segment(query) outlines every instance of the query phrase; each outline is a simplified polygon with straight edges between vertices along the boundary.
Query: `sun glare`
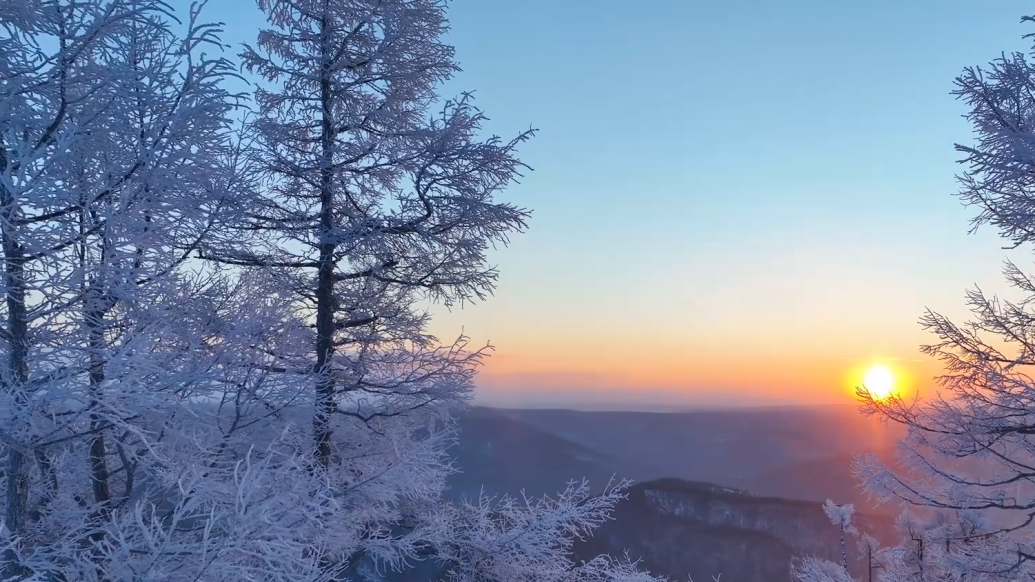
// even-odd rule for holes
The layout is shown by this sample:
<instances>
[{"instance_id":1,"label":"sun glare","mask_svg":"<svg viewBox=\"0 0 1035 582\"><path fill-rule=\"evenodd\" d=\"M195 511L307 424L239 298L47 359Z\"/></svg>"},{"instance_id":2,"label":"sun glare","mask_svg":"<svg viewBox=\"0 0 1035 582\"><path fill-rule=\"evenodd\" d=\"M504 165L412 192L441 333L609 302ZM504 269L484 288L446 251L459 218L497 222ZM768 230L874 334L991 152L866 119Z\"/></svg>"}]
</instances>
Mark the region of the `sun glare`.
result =
<instances>
[{"instance_id":1,"label":"sun glare","mask_svg":"<svg viewBox=\"0 0 1035 582\"><path fill-rule=\"evenodd\" d=\"M890 370L884 366L880 365L874 365L868 369L863 379L863 386L867 390L875 397L879 399L885 398L891 395L893 391L895 383L894 377Z\"/></svg>"}]
</instances>

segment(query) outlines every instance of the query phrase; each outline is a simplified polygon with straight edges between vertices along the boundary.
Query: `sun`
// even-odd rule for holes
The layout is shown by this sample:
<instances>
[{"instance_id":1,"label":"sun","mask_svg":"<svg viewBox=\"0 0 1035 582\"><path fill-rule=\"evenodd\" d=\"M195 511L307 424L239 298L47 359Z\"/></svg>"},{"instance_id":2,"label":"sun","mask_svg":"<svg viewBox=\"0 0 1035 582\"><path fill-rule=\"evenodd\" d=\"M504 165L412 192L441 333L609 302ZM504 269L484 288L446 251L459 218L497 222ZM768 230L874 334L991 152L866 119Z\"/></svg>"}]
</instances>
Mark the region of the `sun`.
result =
<instances>
[{"instance_id":1,"label":"sun","mask_svg":"<svg viewBox=\"0 0 1035 582\"><path fill-rule=\"evenodd\" d=\"M886 398L892 394L895 384L895 378L889 369L882 365L877 364L872 366L867 370L863 379L863 387L878 399Z\"/></svg>"}]
</instances>

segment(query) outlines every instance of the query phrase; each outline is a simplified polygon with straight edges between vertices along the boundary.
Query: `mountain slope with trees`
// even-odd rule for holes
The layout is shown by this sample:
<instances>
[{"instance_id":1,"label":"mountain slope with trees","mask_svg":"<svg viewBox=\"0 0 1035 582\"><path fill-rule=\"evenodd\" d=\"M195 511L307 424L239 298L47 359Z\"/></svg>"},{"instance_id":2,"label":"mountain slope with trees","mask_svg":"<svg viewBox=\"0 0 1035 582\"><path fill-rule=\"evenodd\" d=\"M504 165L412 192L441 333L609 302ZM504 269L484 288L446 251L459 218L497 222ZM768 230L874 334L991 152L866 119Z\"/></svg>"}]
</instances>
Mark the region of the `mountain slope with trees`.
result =
<instances>
[{"instance_id":1,"label":"mountain slope with trees","mask_svg":"<svg viewBox=\"0 0 1035 582\"><path fill-rule=\"evenodd\" d=\"M598 552L619 553L628 551L631 558L640 560L645 569L673 580L708 580L720 575L724 579L752 582L792 580L791 563L808 556L817 556L840 562L841 551L837 531L825 514L821 503L768 497L756 497L745 491L708 483L664 479L636 484L629 491L628 499L618 502L613 521L605 524L576 547L576 555L589 556ZM883 515L856 515L857 525L886 543L896 540L893 532L894 520ZM865 572L864 556L853 550L850 554L849 571L859 575Z\"/></svg>"}]
</instances>

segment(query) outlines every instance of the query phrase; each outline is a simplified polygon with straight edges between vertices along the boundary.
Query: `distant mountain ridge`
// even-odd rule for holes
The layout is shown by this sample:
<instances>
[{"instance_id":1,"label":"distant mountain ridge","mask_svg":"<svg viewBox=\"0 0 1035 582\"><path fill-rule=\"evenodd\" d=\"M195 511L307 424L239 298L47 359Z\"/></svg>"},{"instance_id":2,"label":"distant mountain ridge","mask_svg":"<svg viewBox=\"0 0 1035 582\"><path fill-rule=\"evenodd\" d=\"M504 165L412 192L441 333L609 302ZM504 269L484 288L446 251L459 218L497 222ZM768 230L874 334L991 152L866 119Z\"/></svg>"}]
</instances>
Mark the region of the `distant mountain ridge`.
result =
<instances>
[{"instance_id":1,"label":"distant mountain ridge","mask_svg":"<svg viewBox=\"0 0 1035 582\"><path fill-rule=\"evenodd\" d=\"M897 435L871 419L864 418L851 407L811 409L787 407L664 413L624 412L588 412L569 410L524 410L472 407L460 418L461 440L452 452L461 473L449 479L453 494L477 495L483 485L488 493L554 494L569 480L587 477L593 485L602 485L615 476L641 482L671 477L745 489L755 494L818 501L831 498L840 503L854 502L861 508L873 509L850 472L853 452L872 452L890 460Z\"/></svg>"},{"instance_id":2,"label":"distant mountain ridge","mask_svg":"<svg viewBox=\"0 0 1035 582\"><path fill-rule=\"evenodd\" d=\"M566 439L499 412L493 409L473 407L461 417L462 434L460 440L450 452L460 473L450 476L448 483L451 497L475 498L483 491L491 495L502 493L516 494L522 492L537 496L557 493L569 480L587 478L595 488L601 488L627 464L622 459Z\"/></svg>"}]
</instances>

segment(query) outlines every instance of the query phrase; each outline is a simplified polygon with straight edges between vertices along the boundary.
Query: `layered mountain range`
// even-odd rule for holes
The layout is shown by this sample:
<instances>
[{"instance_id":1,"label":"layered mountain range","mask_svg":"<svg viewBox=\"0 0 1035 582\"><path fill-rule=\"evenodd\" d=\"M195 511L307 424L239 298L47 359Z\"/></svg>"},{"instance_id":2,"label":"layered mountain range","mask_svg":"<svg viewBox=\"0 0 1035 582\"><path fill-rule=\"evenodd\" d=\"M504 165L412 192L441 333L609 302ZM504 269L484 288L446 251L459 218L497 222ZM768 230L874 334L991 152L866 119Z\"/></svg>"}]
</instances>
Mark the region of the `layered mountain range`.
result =
<instances>
[{"instance_id":1,"label":"layered mountain range","mask_svg":"<svg viewBox=\"0 0 1035 582\"><path fill-rule=\"evenodd\" d=\"M840 561L839 534L821 509L823 500L857 504L859 528L886 542L892 541L894 508L873 506L850 473L853 452L872 452L890 460L897 435L893 428L863 417L851 407L785 408L659 413L556 410L510 410L473 407L461 419L462 437L453 452L458 473L450 478L450 494L457 497L507 493L553 494L569 480L586 478L598 489L614 479L633 480L627 499L616 507L613 519L575 549L579 557L628 554L648 570L678 580L706 582L719 575L722 580L779 582L791 580L790 565L795 559L810 555ZM862 575L865 560L849 545L850 571Z\"/></svg>"}]
</instances>

